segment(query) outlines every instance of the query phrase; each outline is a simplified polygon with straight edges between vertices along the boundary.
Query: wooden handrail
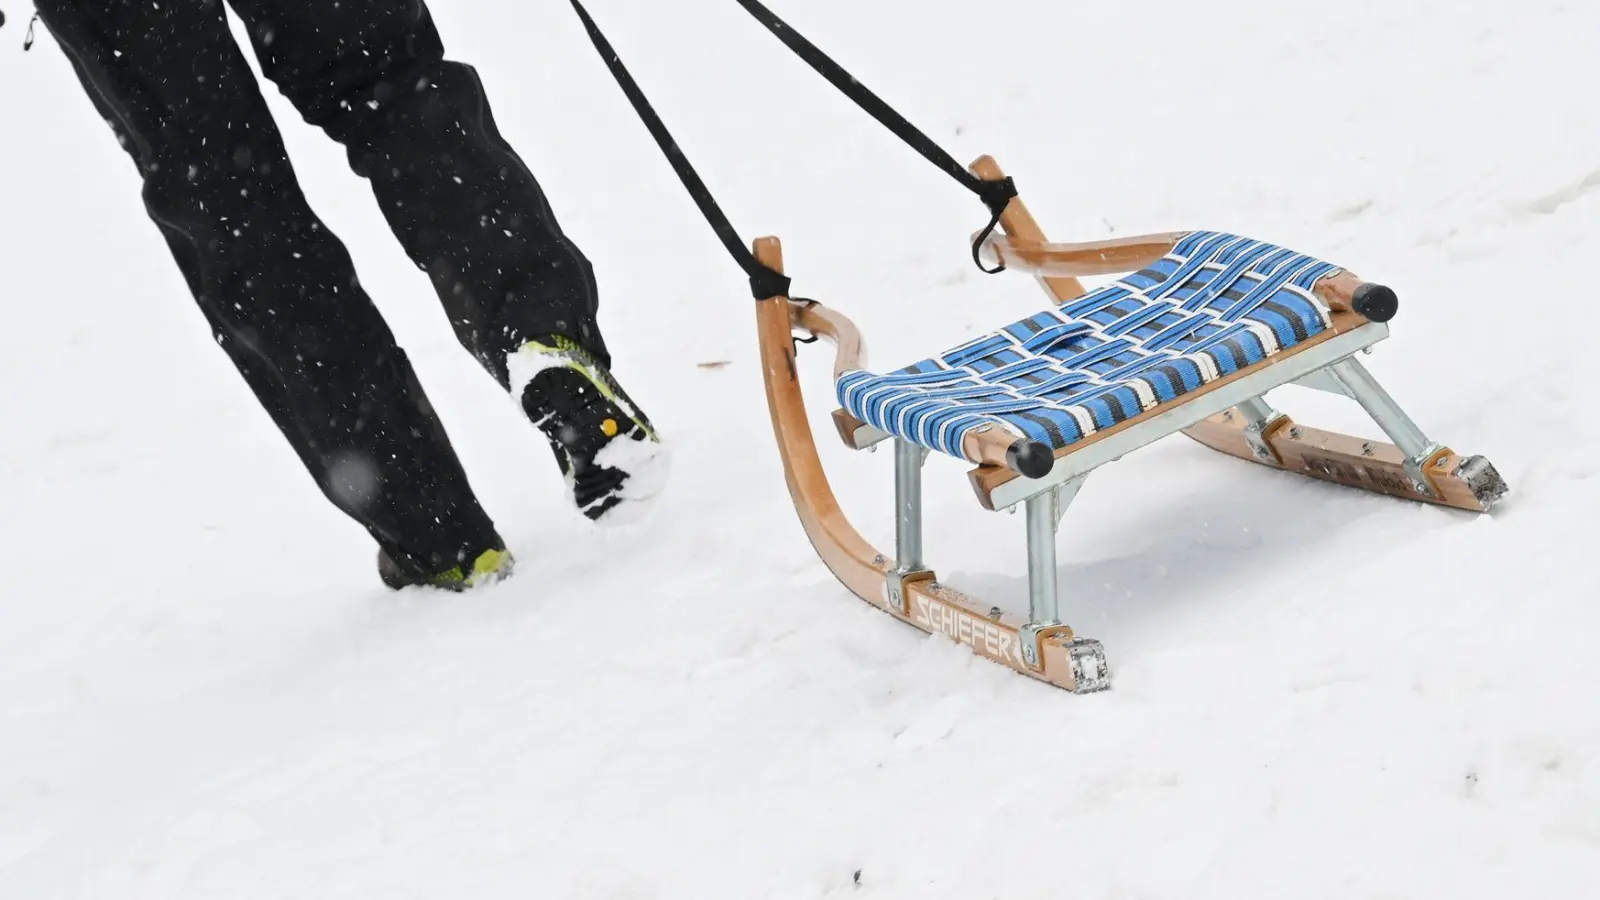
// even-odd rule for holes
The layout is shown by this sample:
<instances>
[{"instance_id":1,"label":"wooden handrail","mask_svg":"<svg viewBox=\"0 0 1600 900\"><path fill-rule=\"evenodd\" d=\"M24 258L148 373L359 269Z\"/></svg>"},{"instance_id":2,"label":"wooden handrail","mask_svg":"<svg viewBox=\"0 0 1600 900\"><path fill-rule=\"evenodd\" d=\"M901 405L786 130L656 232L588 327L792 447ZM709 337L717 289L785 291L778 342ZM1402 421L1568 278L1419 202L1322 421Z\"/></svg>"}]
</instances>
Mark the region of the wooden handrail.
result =
<instances>
[{"instance_id":1,"label":"wooden handrail","mask_svg":"<svg viewBox=\"0 0 1600 900\"><path fill-rule=\"evenodd\" d=\"M1000 226L1006 234L1026 240L1043 241L1044 237L1042 230L1020 197L1014 197L1000 216ZM1047 290L1061 302L1083 295L1086 291L1076 277L1069 276L1040 276ZM997 181L1006 177L1002 169L992 157L985 154L968 167L973 173L986 180Z\"/></svg>"},{"instance_id":2,"label":"wooden handrail","mask_svg":"<svg viewBox=\"0 0 1600 900\"><path fill-rule=\"evenodd\" d=\"M843 314L815 301L801 301L789 300L792 324L813 334L827 339L836 346L834 370L835 381L847 372L866 369L866 353L864 340L857 326Z\"/></svg>"},{"instance_id":3,"label":"wooden handrail","mask_svg":"<svg viewBox=\"0 0 1600 900\"><path fill-rule=\"evenodd\" d=\"M1122 274L1135 271L1159 260L1171 251L1183 233L1161 233L1082 243L1054 243L1025 239L1009 234L991 234L980 247L981 257L986 265L1002 264L1009 269L1047 276L1089 277Z\"/></svg>"},{"instance_id":4,"label":"wooden handrail","mask_svg":"<svg viewBox=\"0 0 1600 900\"><path fill-rule=\"evenodd\" d=\"M1097 242L1059 243L1022 239L1012 235L991 234L981 245L982 258L986 265L1003 264L1009 269L1044 276L1069 276L1088 277L1123 274L1144 268L1166 256L1182 237L1182 232L1133 236ZM1339 269L1317 280L1311 290L1334 312L1353 312L1370 321L1387 321L1395 312L1395 297L1388 288L1366 282L1347 270Z\"/></svg>"},{"instance_id":5,"label":"wooden handrail","mask_svg":"<svg viewBox=\"0 0 1600 900\"><path fill-rule=\"evenodd\" d=\"M1057 243L1047 241L1041 228L1019 197L1012 200L1000 220L1004 234L992 233L980 246L980 258L988 267L1001 262L1008 268L1037 275L1059 305L1080 296L1086 291L1076 278L1123 274L1145 267L1170 252L1184 232L1156 233L1093 242ZM1341 269L1316 281L1312 290L1335 313L1352 312L1369 321L1388 321L1394 314L1398 302L1393 291L1384 286L1366 283L1352 273ZM974 160L969 169L986 180L1000 180L1006 175L994 159L986 155Z\"/></svg>"}]
</instances>

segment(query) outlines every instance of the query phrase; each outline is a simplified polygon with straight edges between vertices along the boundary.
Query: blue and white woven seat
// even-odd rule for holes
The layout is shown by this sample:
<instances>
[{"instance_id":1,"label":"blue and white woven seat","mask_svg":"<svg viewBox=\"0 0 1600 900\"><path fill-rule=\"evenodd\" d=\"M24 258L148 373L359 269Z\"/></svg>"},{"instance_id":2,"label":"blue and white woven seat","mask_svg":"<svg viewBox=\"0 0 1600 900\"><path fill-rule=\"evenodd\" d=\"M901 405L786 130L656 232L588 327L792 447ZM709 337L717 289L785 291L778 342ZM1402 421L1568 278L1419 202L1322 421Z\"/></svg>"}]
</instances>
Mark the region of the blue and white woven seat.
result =
<instances>
[{"instance_id":1,"label":"blue and white woven seat","mask_svg":"<svg viewBox=\"0 0 1600 900\"><path fill-rule=\"evenodd\" d=\"M1226 233L1199 231L1187 233L1162 260L1056 308L1043 311L893 373L847 372L836 381L838 400L850 414L892 435L962 459L962 438L983 425L997 425L1058 450L1301 343L1330 327L1329 310L1311 291L1316 281L1340 270L1337 266L1278 246Z\"/></svg>"}]
</instances>

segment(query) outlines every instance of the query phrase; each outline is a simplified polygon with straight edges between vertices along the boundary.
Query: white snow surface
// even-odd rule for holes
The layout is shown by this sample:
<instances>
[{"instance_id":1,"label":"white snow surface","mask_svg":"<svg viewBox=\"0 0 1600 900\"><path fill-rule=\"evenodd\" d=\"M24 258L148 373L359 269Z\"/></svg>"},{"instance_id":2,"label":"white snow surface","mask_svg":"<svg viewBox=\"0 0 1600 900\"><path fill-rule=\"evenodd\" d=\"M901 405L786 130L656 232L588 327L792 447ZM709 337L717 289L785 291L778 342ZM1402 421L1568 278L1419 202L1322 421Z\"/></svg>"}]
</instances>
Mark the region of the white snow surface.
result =
<instances>
[{"instance_id":1,"label":"white snow surface","mask_svg":"<svg viewBox=\"0 0 1600 900\"><path fill-rule=\"evenodd\" d=\"M1062 241L1186 228L1228 229L1316 253L1399 290L1403 309L1368 365L1437 440L1496 461L1514 494L1487 518L1400 502L1256 468L1175 437L1097 472L1070 511L1060 539L1064 613L1080 633L1104 640L1116 679L1111 692L1079 697L1016 675L878 613L837 585L814 555L789 504L763 403L749 292L561 3L434 3L450 53L480 67L500 121L597 270L618 377L674 443L673 477L647 524L607 532L569 510L549 449L453 338L425 277L406 260L338 149L267 87L313 205L343 240L428 387L487 506L520 559L516 577L478 594L388 593L375 578L371 540L325 501L209 335L140 200L135 174L48 35L21 54L22 5L0 37L0 548L0 898L52 898L1419 898L1592 897L1600 874L1600 590L1592 523L1600 505L1591 339L1600 323L1588 278L1600 219L1600 120L1587 105L1600 75L1600 7L1568 2L1243 0L1122 2L810 0L777 9L962 160L992 152L1015 177L1048 233ZM979 204L845 101L730 2L593 0L594 13L746 237L782 235L798 293L829 301L859 320L880 367L899 366L1043 306L1029 278L976 273L963 242L984 218ZM979 510L954 459L927 464L928 553L944 580L1012 610L1026 609L1022 519ZM890 457L850 453L830 439L830 353L801 348L811 413L844 508L880 546L892 542ZM1273 399L1306 424L1378 436L1350 401L1289 388Z\"/></svg>"}]
</instances>

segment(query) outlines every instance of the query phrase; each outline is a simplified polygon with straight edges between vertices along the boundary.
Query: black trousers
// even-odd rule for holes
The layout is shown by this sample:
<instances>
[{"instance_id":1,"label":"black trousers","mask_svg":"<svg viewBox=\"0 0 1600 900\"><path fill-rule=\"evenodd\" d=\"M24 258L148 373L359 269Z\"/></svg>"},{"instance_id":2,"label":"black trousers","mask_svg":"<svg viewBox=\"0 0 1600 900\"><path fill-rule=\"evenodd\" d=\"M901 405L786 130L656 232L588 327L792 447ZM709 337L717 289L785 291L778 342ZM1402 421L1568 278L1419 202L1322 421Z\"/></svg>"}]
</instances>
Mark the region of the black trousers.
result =
<instances>
[{"instance_id":1,"label":"black trousers","mask_svg":"<svg viewBox=\"0 0 1600 900\"><path fill-rule=\"evenodd\" d=\"M407 568L432 574L501 544L402 350L359 282L344 244L314 215L300 189L277 127L227 23L222 0L36 0L41 19L65 49L85 89L138 167L146 205L221 345L331 501L368 529L389 554ZM497 131L480 79L471 67L444 59L442 43L423 0L229 0L248 30L261 69L307 120L347 148L351 169L369 181L382 212L410 258L429 275L460 342L506 387L505 354L531 336L562 333L608 359L595 321L596 291L591 264L562 233L536 179Z\"/></svg>"}]
</instances>

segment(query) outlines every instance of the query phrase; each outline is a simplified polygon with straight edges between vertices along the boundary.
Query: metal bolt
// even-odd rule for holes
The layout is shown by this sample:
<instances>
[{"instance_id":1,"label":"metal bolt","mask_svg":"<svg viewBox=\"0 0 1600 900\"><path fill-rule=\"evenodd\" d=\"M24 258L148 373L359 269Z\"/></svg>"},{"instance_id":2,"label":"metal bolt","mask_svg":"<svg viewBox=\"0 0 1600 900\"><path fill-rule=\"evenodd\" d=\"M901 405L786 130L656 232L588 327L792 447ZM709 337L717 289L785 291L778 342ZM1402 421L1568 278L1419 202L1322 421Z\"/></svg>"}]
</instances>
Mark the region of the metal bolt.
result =
<instances>
[{"instance_id":1,"label":"metal bolt","mask_svg":"<svg viewBox=\"0 0 1600 900\"><path fill-rule=\"evenodd\" d=\"M1435 463L1436 467L1442 470L1448 468L1449 461L1447 457L1441 456Z\"/></svg>"},{"instance_id":2,"label":"metal bolt","mask_svg":"<svg viewBox=\"0 0 1600 900\"><path fill-rule=\"evenodd\" d=\"M1036 655L1036 650L1031 641L1029 643L1025 644L1023 649L1025 660L1030 663L1035 663L1037 658Z\"/></svg>"},{"instance_id":3,"label":"metal bolt","mask_svg":"<svg viewBox=\"0 0 1600 900\"><path fill-rule=\"evenodd\" d=\"M1002 610L996 606L990 609L988 613L989 617L999 619L1002 615Z\"/></svg>"},{"instance_id":4,"label":"metal bolt","mask_svg":"<svg viewBox=\"0 0 1600 900\"><path fill-rule=\"evenodd\" d=\"M1224 411L1223 416L1224 421L1232 421L1234 417L1232 409Z\"/></svg>"},{"instance_id":5,"label":"metal bolt","mask_svg":"<svg viewBox=\"0 0 1600 900\"><path fill-rule=\"evenodd\" d=\"M1362 454L1366 456L1371 456L1374 452L1374 445L1370 442L1363 442L1361 449Z\"/></svg>"},{"instance_id":6,"label":"metal bolt","mask_svg":"<svg viewBox=\"0 0 1600 900\"><path fill-rule=\"evenodd\" d=\"M1411 484L1414 490L1419 493L1425 494L1429 493L1429 491L1426 484L1419 480L1412 480Z\"/></svg>"},{"instance_id":7,"label":"metal bolt","mask_svg":"<svg viewBox=\"0 0 1600 900\"><path fill-rule=\"evenodd\" d=\"M1301 435L1301 430L1298 426L1294 426L1289 429L1289 437L1292 439L1299 439Z\"/></svg>"}]
</instances>

